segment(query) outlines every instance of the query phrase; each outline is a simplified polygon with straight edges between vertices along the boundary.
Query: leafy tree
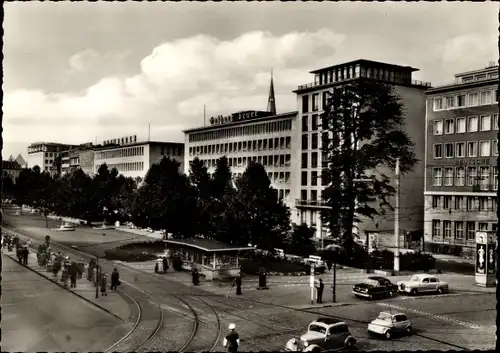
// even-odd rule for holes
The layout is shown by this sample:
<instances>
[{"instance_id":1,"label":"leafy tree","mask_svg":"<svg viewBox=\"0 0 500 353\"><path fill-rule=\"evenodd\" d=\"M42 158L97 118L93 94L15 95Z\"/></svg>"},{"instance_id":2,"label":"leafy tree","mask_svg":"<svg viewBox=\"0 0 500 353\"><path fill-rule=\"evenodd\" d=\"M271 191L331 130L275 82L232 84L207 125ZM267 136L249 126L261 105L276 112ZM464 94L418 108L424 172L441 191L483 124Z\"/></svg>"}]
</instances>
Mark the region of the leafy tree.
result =
<instances>
[{"instance_id":1,"label":"leafy tree","mask_svg":"<svg viewBox=\"0 0 500 353\"><path fill-rule=\"evenodd\" d=\"M196 200L197 212L197 216L192 221L196 223L196 227L199 233L211 238L211 216L212 212L211 183L210 177L207 169L201 160L196 157L190 164L189 180Z\"/></svg>"},{"instance_id":2,"label":"leafy tree","mask_svg":"<svg viewBox=\"0 0 500 353\"><path fill-rule=\"evenodd\" d=\"M252 161L241 177L237 180L236 184L237 190L232 200L230 207L231 212L228 218L231 239L231 243L235 243L256 245L261 249L273 251L277 247L281 247L290 230L290 211L278 197L276 189L272 188L270 181L263 166Z\"/></svg>"},{"instance_id":3,"label":"leafy tree","mask_svg":"<svg viewBox=\"0 0 500 353\"><path fill-rule=\"evenodd\" d=\"M343 244L346 250L352 248L354 241L352 227L354 222L361 221L359 216L371 218L382 213L392 208L387 198L395 194L395 190L390 184L390 179L384 172L385 168L395 169L396 158L400 158L400 170L402 174L409 173L417 161L413 148L414 144L403 130L405 119L402 105L392 86L369 80L359 80L334 90L321 117L324 132L322 136L323 167L322 176L328 185L323 193L323 198L331 208L322 211L322 220L328 224L332 235L337 235L343 239ZM354 179L371 179L370 183L358 183ZM377 200L380 208L376 209Z\"/></svg>"},{"instance_id":4,"label":"leafy tree","mask_svg":"<svg viewBox=\"0 0 500 353\"><path fill-rule=\"evenodd\" d=\"M81 169L77 169L63 176L60 180L60 186L65 190L61 192L59 197L67 200L65 202L68 215L72 217L86 219L89 223L95 214L96 209L92 203L93 182L91 177L84 173Z\"/></svg>"},{"instance_id":5,"label":"leafy tree","mask_svg":"<svg viewBox=\"0 0 500 353\"><path fill-rule=\"evenodd\" d=\"M114 207L117 212L117 215L120 221L125 221L129 220L132 210L132 206L137 190L137 186L136 182L133 178L129 178L119 175L117 179L117 186L113 195L113 202Z\"/></svg>"},{"instance_id":6,"label":"leafy tree","mask_svg":"<svg viewBox=\"0 0 500 353\"><path fill-rule=\"evenodd\" d=\"M186 237L191 237L197 233L197 224L191 221L196 215L196 200L195 195L187 177L179 172L180 163L165 156L159 163L152 166L145 177L144 185L139 188L137 197L133 205L132 217L134 223L138 225L147 224L153 229L158 230L164 230L179 238Z\"/></svg>"},{"instance_id":7,"label":"leafy tree","mask_svg":"<svg viewBox=\"0 0 500 353\"><path fill-rule=\"evenodd\" d=\"M104 222L110 219L116 210L116 206L113 201L115 200L113 196L117 194L118 184L117 180L118 172L115 167L110 170L106 164L102 164L98 170L92 181L92 195L91 197L92 213Z\"/></svg>"},{"instance_id":8,"label":"leafy tree","mask_svg":"<svg viewBox=\"0 0 500 353\"><path fill-rule=\"evenodd\" d=\"M2 194L4 198L11 198L15 196L14 181L11 175L4 171L3 173L2 180Z\"/></svg>"},{"instance_id":9,"label":"leafy tree","mask_svg":"<svg viewBox=\"0 0 500 353\"><path fill-rule=\"evenodd\" d=\"M231 210L230 206L235 193L235 190L232 179L232 174L229 165L227 157L223 156L217 160L215 171L211 180L211 219L210 226L212 238L225 242L231 242L231 232L229 228L229 222Z\"/></svg>"},{"instance_id":10,"label":"leafy tree","mask_svg":"<svg viewBox=\"0 0 500 353\"><path fill-rule=\"evenodd\" d=\"M287 252L295 255L302 256L306 257L314 253L316 249L312 239L314 235L315 229L304 224L299 225L293 224L292 230L287 248Z\"/></svg>"}]
</instances>

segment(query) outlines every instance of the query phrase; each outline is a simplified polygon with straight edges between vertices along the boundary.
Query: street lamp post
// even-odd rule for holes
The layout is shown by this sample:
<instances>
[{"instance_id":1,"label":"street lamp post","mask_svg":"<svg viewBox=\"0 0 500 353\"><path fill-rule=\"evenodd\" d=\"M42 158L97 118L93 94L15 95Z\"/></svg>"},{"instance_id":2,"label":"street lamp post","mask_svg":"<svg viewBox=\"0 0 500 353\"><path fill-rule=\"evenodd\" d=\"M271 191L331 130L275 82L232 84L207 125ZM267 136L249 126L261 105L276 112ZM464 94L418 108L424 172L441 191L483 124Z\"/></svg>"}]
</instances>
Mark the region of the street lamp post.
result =
<instances>
[{"instance_id":1,"label":"street lamp post","mask_svg":"<svg viewBox=\"0 0 500 353\"><path fill-rule=\"evenodd\" d=\"M99 298L98 290L99 284L98 277L99 279L99 273L98 260L98 256L96 256L96 276L95 280L96 286L95 297L96 299Z\"/></svg>"},{"instance_id":2,"label":"street lamp post","mask_svg":"<svg viewBox=\"0 0 500 353\"><path fill-rule=\"evenodd\" d=\"M396 161L395 174L396 193L395 208L395 220L394 227L395 245L396 247L394 257L394 271L396 275L400 270L400 256L399 249L400 245L399 228L399 212L400 204L399 206L400 200L400 160L398 157Z\"/></svg>"}]
</instances>

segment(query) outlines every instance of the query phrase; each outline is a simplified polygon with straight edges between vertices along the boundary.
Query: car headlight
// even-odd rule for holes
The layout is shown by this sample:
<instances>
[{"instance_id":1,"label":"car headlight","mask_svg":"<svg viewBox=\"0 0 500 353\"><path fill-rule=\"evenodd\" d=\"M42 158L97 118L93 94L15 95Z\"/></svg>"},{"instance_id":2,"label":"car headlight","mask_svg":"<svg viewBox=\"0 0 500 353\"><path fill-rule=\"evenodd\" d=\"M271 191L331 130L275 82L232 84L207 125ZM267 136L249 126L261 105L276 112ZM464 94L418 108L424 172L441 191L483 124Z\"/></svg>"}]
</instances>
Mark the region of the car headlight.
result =
<instances>
[{"instance_id":1,"label":"car headlight","mask_svg":"<svg viewBox=\"0 0 500 353\"><path fill-rule=\"evenodd\" d=\"M306 341L304 341L304 346L307 347L308 347L309 343Z\"/></svg>"}]
</instances>

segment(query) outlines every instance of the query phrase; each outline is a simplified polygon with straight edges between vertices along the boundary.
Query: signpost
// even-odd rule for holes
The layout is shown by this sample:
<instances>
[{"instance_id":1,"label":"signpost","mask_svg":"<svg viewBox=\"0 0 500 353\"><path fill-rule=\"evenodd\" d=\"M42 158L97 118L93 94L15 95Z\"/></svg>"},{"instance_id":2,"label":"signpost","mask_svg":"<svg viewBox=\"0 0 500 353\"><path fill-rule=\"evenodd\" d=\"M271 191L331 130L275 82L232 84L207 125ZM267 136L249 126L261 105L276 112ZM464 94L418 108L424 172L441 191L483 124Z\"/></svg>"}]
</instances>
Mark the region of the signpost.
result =
<instances>
[{"instance_id":1,"label":"signpost","mask_svg":"<svg viewBox=\"0 0 500 353\"><path fill-rule=\"evenodd\" d=\"M495 240L496 236L496 231L476 231L476 247L475 264L476 262L475 271L475 284L482 287L491 287L496 286L496 244Z\"/></svg>"},{"instance_id":2,"label":"signpost","mask_svg":"<svg viewBox=\"0 0 500 353\"><path fill-rule=\"evenodd\" d=\"M315 303L314 302L314 296L315 278L315 265L313 264L311 264L310 280L311 296L311 304Z\"/></svg>"}]
</instances>

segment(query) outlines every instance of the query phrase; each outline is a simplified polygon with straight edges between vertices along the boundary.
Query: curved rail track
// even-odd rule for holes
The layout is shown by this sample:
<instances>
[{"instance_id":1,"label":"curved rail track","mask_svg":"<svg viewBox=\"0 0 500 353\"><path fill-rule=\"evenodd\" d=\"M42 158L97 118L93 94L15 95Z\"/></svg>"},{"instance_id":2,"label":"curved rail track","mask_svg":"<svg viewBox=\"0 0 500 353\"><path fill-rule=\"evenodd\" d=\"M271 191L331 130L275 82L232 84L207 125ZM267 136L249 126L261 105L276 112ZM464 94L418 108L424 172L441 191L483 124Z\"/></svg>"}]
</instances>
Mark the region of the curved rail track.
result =
<instances>
[{"instance_id":1,"label":"curved rail track","mask_svg":"<svg viewBox=\"0 0 500 353\"><path fill-rule=\"evenodd\" d=\"M120 340L105 351L128 350L133 347L137 347L134 351L155 350L161 351L165 350L165 341L158 343L158 334L162 329L164 322L163 309L192 321L191 328L189 335L183 342L174 342L174 339L166 340L173 349L181 352L190 351L214 351L219 343L222 332L221 322L218 311L231 315L260 326L270 328L263 321L264 316L253 313L249 316L258 316L253 320L248 317L249 310L235 306L234 308L246 311L245 317L228 311L228 303L224 303L225 309L209 303L195 295L178 295L169 293L155 284L158 278L143 271L133 269L127 266L104 260L99 260L110 264L114 267L119 267L128 272L152 279L150 283L164 294L175 298L189 310L188 316L181 311L163 306L154 299L152 295L130 283L121 282L136 290L135 297L143 295L143 302L149 302L147 307L133 299L139 309L140 315L131 330ZM289 310L315 314L319 314L313 310L291 308L283 305L267 303L247 298L239 298L243 301L250 302L255 304ZM422 333L414 333L414 335L451 347L465 350L469 348L427 336ZM53 247L56 246L70 253L78 254L87 258L94 258L91 254L76 250L62 244L52 243ZM35 236L31 236L14 231L22 237L31 239L35 243L44 243ZM366 324L367 322L325 314L321 315L328 316ZM200 302L209 311L200 309ZM206 343L207 339L213 343L209 348ZM153 306L157 311L156 318L153 314ZM137 338L142 334L142 338L138 343ZM210 330L201 331L202 326ZM152 319L156 324L150 324ZM275 330L277 325L273 323Z\"/></svg>"},{"instance_id":2,"label":"curved rail track","mask_svg":"<svg viewBox=\"0 0 500 353\"><path fill-rule=\"evenodd\" d=\"M153 295L131 283L124 280L120 281L127 286L127 290L119 289L133 302L136 312L136 319L130 330L118 341L103 352L133 350L137 352L174 350L183 351L215 351L222 332L220 319L215 307L200 298L192 302L187 297L169 293L157 285L158 277L126 266L99 258L99 263L121 268L125 271L151 280L148 284L159 290L163 296L174 297L188 309L190 315L186 315L181 311L159 303ZM167 330L162 330L165 326L165 319L164 310L185 318L192 322L189 336L183 341L179 341L180 337L167 337ZM51 246L55 249L61 250L69 254L76 254L87 259L96 258L93 255L52 241ZM31 239L33 246L45 243L37 237L25 234L13 229L6 229L18 235L22 239ZM201 310L205 307L210 310Z\"/></svg>"}]
</instances>

